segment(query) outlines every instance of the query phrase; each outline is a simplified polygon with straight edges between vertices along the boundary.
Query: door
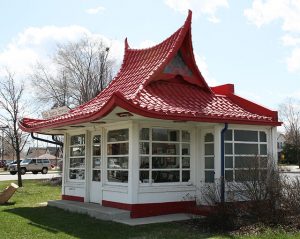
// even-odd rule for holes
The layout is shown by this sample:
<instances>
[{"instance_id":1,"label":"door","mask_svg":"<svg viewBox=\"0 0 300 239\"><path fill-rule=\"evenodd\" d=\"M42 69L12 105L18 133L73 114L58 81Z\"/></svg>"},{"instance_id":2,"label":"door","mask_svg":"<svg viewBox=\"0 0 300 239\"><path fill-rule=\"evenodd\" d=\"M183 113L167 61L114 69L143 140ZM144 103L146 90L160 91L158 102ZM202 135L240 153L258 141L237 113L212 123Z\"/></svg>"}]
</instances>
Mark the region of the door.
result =
<instances>
[{"instance_id":1,"label":"door","mask_svg":"<svg viewBox=\"0 0 300 239\"><path fill-rule=\"evenodd\" d=\"M102 186L101 182L102 166L102 162L101 150L102 152L101 144L102 138L100 133L96 133L92 135L91 146L92 147L91 154L91 165L90 194L90 202L98 203L102 204Z\"/></svg>"}]
</instances>

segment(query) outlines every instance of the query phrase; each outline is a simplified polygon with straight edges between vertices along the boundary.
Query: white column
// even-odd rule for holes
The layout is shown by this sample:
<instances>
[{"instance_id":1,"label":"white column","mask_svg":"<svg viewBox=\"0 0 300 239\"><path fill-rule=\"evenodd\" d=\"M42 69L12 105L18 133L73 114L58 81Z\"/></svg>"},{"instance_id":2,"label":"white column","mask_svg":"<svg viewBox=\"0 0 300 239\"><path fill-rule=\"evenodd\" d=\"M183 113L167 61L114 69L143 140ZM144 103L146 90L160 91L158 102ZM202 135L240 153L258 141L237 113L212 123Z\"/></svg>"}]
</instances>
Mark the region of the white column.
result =
<instances>
[{"instance_id":1,"label":"white column","mask_svg":"<svg viewBox=\"0 0 300 239\"><path fill-rule=\"evenodd\" d=\"M275 126L270 129L270 140L269 147L270 145L271 156L276 166L278 159L277 161L278 154L277 149L278 151L277 146L277 127Z\"/></svg>"},{"instance_id":2,"label":"white column","mask_svg":"<svg viewBox=\"0 0 300 239\"><path fill-rule=\"evenodd\" d=\"M85 143L85 195L84 200L85 202L89 202L90 200L90 194L91 176L91 135L89 131L86 131L85 138L86 136Z\"/></svg>"},{"instance_id":3,"label":"white column","mask_svg":"<svg viewBox=\"0 0 300 239\"><path fill-rule=\"evenodd\" d=\"M224 127L222 124L217 124L219 125L215 125L214 130L214 154L215 162L214 160L215 168L215 179L220 179L221 175L221 132Z\"/></svg>"},{"instance_id":4,"label":"white column","mask_svg":"<svg viewBox=\"0 0 300 239\"><path fill-rule=\"evenodd\" d=\"M65 184L67 180L68 175L67 168L68 168L67 163L68 160L67 159L69 152L69 141L68 137L69 137L67 133L64 133L64 140L63 151L63 155L62 172L62 195L65 195Z\"/></svg>"}]
</instances>

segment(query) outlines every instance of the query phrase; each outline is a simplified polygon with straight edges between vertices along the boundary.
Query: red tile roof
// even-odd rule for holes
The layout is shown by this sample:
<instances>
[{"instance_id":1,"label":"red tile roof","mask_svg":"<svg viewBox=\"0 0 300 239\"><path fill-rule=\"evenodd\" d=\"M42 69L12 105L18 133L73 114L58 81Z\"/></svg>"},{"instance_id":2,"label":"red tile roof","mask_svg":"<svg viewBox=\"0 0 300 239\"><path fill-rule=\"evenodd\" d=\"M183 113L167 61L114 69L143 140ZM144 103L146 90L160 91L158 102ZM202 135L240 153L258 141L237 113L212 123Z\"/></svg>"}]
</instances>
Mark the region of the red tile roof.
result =
<instances>
[{"instance_id":1,"label":"red tile roof","mask_svg":"<svg viewBox=\"0 0 300 239\"><path fill-rule=\"evenodd\" d=\"M277 112L269 110L237 96L232 91L233 85L228 85L210 88L205 81L196 65L193 53L191 37L191 11L189 14L183 26L168 38L161 43L153 47L145 49L131 49L125 39L125 50L123 62L120 71L111 83L96 97L90 101L70 111L66 114L56 117L48 119L35 119L25 118L20 121L20 126L24 131L31 132L79 123L87 122L98 119L106 115L117 106L121 107L136 114L154 118L177 120L186 120L210 122L218 122L271 125L279 125L277 117ZM180 59L178 63L171 61L179 54ZM189 75L175 76L179 72L187 73ZM170 70L175 69L173 74Z\"/></svg>"}]
</instances>

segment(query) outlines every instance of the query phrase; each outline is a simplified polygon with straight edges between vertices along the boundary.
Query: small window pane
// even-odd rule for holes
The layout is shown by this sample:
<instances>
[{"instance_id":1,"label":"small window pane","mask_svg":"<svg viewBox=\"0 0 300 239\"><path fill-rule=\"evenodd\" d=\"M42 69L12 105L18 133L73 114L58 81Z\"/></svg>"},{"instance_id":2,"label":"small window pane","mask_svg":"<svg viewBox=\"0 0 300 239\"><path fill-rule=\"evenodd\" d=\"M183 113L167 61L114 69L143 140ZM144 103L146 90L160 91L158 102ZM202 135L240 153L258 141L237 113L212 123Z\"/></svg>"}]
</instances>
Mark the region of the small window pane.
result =
<instances>
[{"instance_id":1,"label":"small window pane","mask_svg":"<svg viewBox=\"0 0 300 239\"><path fill-rule=\"evenodd\" d=\"M190 158L188 157L183 157L182 160L182 168L190 168Z\"/></svg>"},{"instance_id":2,"label":"small window pane","mask_svg":"<svg viewBox=\"0 0 300 239\"><path fill-rule=\"evenodd\" d=\"M240 156L236 156L235 159L235 168L253 168L258 167L258 162L256 157L250 157L248 156L244 157Z\"/></svg>"},{"instance_id":3,"label":"small window pane","mask_svg":"<svg viewBox=\"0 0 300 239\"><path fill-rule=\"evenodd\" d=\"M179 148L179 144L177 143L152 143L152 154L157 155L179 155L180 153Z\"/></svg>"},{"instance_id":4,"label":"small window pane","mask_svg":"<svg viewBox=\"0 0 300 239\"><path fill-rule=\"evenodd\" d=\"M190 140L190 133L188 131L184 131L183 129L182 134L182 141L185 142L189 142Z\"/></svg>"},{"instance_id":5,"label":"small window pane","mask_svg":"<svg viewBox=\"0 0 300 239\"><path fill-rule=\"evenodd\" d=\"M205 169L214 169L214 157L205 157Z\"/></svg>"},{"instance_id":6,"label":"small window pane","mask_svg":"<svg viewBox=\"0 0 300 239\"><path fill-rule=\"evenodd\" d=\"M139 145L140 146L139 149L140 152L138 153L143 154L149 154L149 142L140 142Z\"/></svg>"},{"instance_id":7,"label":"small window pane","mask_svg":"<svg viewBox=\"0 0 300 239\"><path fill-rule=\"evenodd\" d=\"M128 153L129 144L127 143L115 143L113 144L108 144L107 147L107 154L110 155L127 155Z\"/></svg>"},{"instance_id":8,"label":"small window pane","mask_svg":"<svg viewBox=\"0 0 300 239\"><path fill-rule=\"evenodd\" d=\"M205 183L213 183L214 181L214 171L205 171Z\"/></svg>"},{"instance_id":9,"label":"small window pane","mask_svg":"<svg viewBox=\"0 0 300 239\"><path fill-rule=\"evenodd\" d=\"M214 155L214 144L208 143L210 144L205 144L205 155Z\"/></svg>"},{"instance_id":10,"label":"small window pane","mask_svg":"<svg viewBox=\"0 0 300 239\"><path fill-rule=\"evenodd\" d=\"M225 180L229 182L233 181L233 170L226 170L225 173Z\"/></svg>"},{"instance_id":11,"label":"small window pane","mask_svg":"<svg viewBox=\"0 0 300 239\"><path fill-rule=\"evenodd\" d=\"M152 168L179 168L179 157L153 157L152 160Z\"/></svg>"},{"instance_id":12,"label":"small window pane","mask_svg":"<svg viewBox=\"0 0 300 239\"><path fill-rule=\"evenodd\" d=\"M127 129L121 129L119 130L113 130L108 132L108 142L127 141L128 141L129 137L129 130Z\"/></svg>"},{"instance_id":13,"label":"small window pane","mask_svg":"<svg viewBox=\"0 0 300 239\"><path fill-rule=\"evenodd\" d=\"M84 156L85 154L85 147L83 146L80 146L76 147L71 147L70 149L71 153L70 151L70 156Z\"/></svg>"},{"instance_id":14,"label":"small window pane","mask_svg":"<svg viewBox=\"0 0 300 239\"><path fill-rule=\"evenodd\" d=\"M85 144L85 135L73 135L75 136L71 136L70 145L80 145Z\"/></svg>"},{"instance_id":15,"label":"small window pane","mask_svg":"<svg viewBox=\"0 0 300 239\"><path fill-rule=\"evenodd\" d=\"M101 167L101 158L99 157L94 157L93 160L93 164L92 165L93 169L100 169Z\"/></svg>"},{"instance_id":16,"label":"small window pane","mask_svg":"<svg viewBox=\"0 0 300 239\"><path fill-rule=\"evenodd\" d=\"M188 170L189 171L185 170L183 171L182 172L182 182L188 182L190 179L190 171Z\"/></svg>"},{"instance_id":17,"label":"small window pane","mask_svg":"<svg viewBox=\"0 0 300 239\"><path fill-rule=\"evenodd\" d=\"M261 144L260 147L260 155L267 155L267 144Z\"/></svg>"},{"instance_id":18,"label":"small window pane","mask_svg":"<svg viewBox=\"0 0 300 239\"><path fill-rule=\"evenodd\" d=\"M267 142L267 138L266 133L261 131L260 134L260 142Z\"/></svg>"},{"instance_id":19,"label":"small window pane","mask_svg":"<svg viewBox=\"0 0 300 239\"><path fill-rule=\"evenodd\" d=\"M111 169L128 169L128 157L108 157L107 162L108 160L108 168Z\"/></svg>"},{"instance_id":20,"label":"small window pane","mask_svg":"<svg viewBox=\"0 0 300 239\"><path fill-rule=\"evenodd\" d=\"M258 171L252 170L236 170L235 173L235 180L239 182L239 181L241 182L246 181L250 181L255 180L255 181L259 179L259 171L257 170Z\"/></svg>"},{"instance_id":21,"label":"small window pane","mask_svg":"<svg viewBox=\"0 0 300 239\"><path fill-rule=\"evenodd\" d=\"M69 177L70 179L83 180L85 179L85 170L77 169L73 169L75 170L69 170Z\"/></svg>"},{"instance_id":22,"label":"small window pane","mask_svg":"<svg viewBox=\"0 0 300 239\"><path fill-rule=\"evenodd\" d=\"M152 178L155 183L172 182L179 182L179 171L153 171L152 174Z\"/></svg>"},{"instance_id":23,"label":"small window pane","mask_svg":"<svg viewBox=\"0 0 300 239\"><path fill-rule=\"evenodd\" d=\"M155 141L179 141L179 130L173 130L158 128L153 128L152 131L152 140Z\"/></svg>"},{"instance_id":24,"label":"small window pane","mask_svg":"<svg viewBox=\"0 0 300 239\"><path fill-rule=\"evenodd\" d=\"M93 170L92 179L92 181L101 181L101 171L99 170Z\"/></svg>"},{"instance_id":25,"label":"small window pane","mask_svg":"<svg viewBox=\"0 0 300 239\"><path fill-rule=\"evenodd\" d=\"M207 133L205 136L205 142L214 142L214 135L211 133Z\"/></svg>"},{"instance_id":26,"label":"small window pane","mask_svg":"<svg viewBox=\"0 0 300 239\"><path fill-rule=\"evenodd\" d=\"M139 133L140 140L149 140L149 128L143 128L141 129L140 130L140 135Z\"/></svg>"},{"instance_id":27,"label":"small window pane","mask_svg":"<svg viewBox=\"0 0 300 239\"><path fill-rule=\"evenodd\" d=\"M93 156L100 156L101 154L101 146L100 145L98 146L93 146Z\"/></svg>"},{"instance_id":28,"label":"small window pane","mask_svg":"<svg viewBox=\"0 0 300 239\"><path fill-rule=\"evenodd\" d=\"M235 154L248 154L257 155L258 153L258 145L256 144L247 144L239 143L235 143Z\"/></svg>"},{"instance_id":29,"label":"small window pane","mask_svg":"<svg viewBox=\"0 0 300 239\"><path fill-rule=\"evenodd\" d=\"M225 141L232 141L232 130L228 130L226 131L225 132Z\"/></svg>"},{"instance_id":30,"label":"small window pane","mask_svg":"<svg viewBox=\"0 0 300 239\"><path fill-rule=\"evenodd\" d=\"M233 168L233 157L227 156L225 158L225 168Z\"/></svg>"},{"instance_id":31,"label":"small window pane","mask_svg":"<svg viewBox=\"0 0 300 239\"><path fill-rule=\"evenodd\" d=\"M107 178L109 182L117 182L124 183L128 182L128 171L109 170L107 170Z\"/></svg>"},{"instance_id":32,"label":"small window pane","mask_svg":"<svg viewBox=\"0 0 300 239\"><path fill-rule=\"evenodd\" d=\"M149 157L142 157L144 156L140 157L140 167L141 169L145 168L149 168Z\"/></svg>"},{"instance_id":33,"label":"small window pane","mask_svg":"<svg viewBox=\"0 0 300 239\"><path fill-rule=\"evenodd\" d=\"M101 135L95 135L93 138L93 144L97 144L97 145L101 143Z\"/></svg>"},{"instance_id":34,"label":"small window pane","mask_svg":"<svg viewBox=\"0 0 300 239\"><path fill-rule=\"evenodd\" d=\"M190 144L182 144L182 155L190 155Z\"/></svg>"},{"instance_id":35,"label":"small window pane","mask_svg":"<svg viewBox=\"0 0 300 239\"><path fill-rule=\"evenodd\" d=\"M85 168L85 159L83 158L70 158L70 168Z\"/></svg>"},{"instance_id":36,"label":"small window pane","mask_svg":"<svg viewBox=\"0 0 300 239\"><path fill-rule=\"evenodd\" d=\"M149 171L140 171L140 181L143 183L150 183L149 176Z\"/></svg>"},{"instance_id":37,"label":"small window pane","mask_svg":"<svg viewBox=\"0 0 300 239\"><path fill-rule=\"evenodd\" d=\"M243 130L235 130L234 133L234 140L237 141L244 141L248 142L250 141L254 142L258 142L258 133L257 131Z\"/></svg>"},{"instance_id":38,"label":"small window pane","mask_svg":"<svg viewBox=\"0 0 300 239\"><path fill-rule=\"evenodd\" d=\"M225 143L225 154L233 154L233 144L231 143Z\"/></svg>"}]
</instances>

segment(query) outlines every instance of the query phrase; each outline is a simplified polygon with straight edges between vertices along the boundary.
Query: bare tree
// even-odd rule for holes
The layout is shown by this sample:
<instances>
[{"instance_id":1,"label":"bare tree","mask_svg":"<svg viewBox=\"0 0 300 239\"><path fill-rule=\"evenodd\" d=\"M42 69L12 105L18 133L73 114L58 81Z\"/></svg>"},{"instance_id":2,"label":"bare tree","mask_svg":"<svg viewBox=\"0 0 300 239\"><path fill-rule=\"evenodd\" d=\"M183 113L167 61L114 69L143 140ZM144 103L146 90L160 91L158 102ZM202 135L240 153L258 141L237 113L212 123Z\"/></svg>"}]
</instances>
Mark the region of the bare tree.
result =
<instances>
[{"instance_id":1,"label":"bare tree","mask_svg":"<svg viewBox=\"0 0 300 239\"><path fill-rule=\"evenodd\" d=\"M52 105L57 106L67 106L70 108L84 103L93 98L101 92L112 78L114 63L109 57L110 48L105 45L101 40L90 39L87 35L85 37L76 42L69 42L65 44L58 44L56 52L52 60L55 70L48 68L40 63L34 68L34 73L31 77L39 95L39 99L45 102L51 101Z\"/></svg>"},{"instance_id":2,"label":"bare tree","mask_svg":"<svg viewBox=\"0 0 300 239\"><path fill-rule=\"evenodd\" d=\"M295 150L296 154L296 158L299 166L300 167L299 149L300 145L300 102L298 102L294 99L290 98L285 103L281 104L279 109L280 117L283 122L283 123L285 130L285 135L286 143L290 144Z\"/></svg>"},{"instance_id":3,"label":"bare tree","mask_svg":"<svg viewBox=\"0 0 300 239\"><path fill-rule=\"evenodd\" d=\"M1 80L0 85L0 122L2 126L5 133L5 138L10 145L14 149L17 160L18 176L18 185L22 188L22 182L20 166L20 155L25 146L28 139L29 134L24 132L20 129L18 125L18 121L22 116L25 111L24 105L22 101L23 100L24 86L23 84L19 85L16 82L13 75L7 70L7 76Z\"/></svg>"}]
</instances>

